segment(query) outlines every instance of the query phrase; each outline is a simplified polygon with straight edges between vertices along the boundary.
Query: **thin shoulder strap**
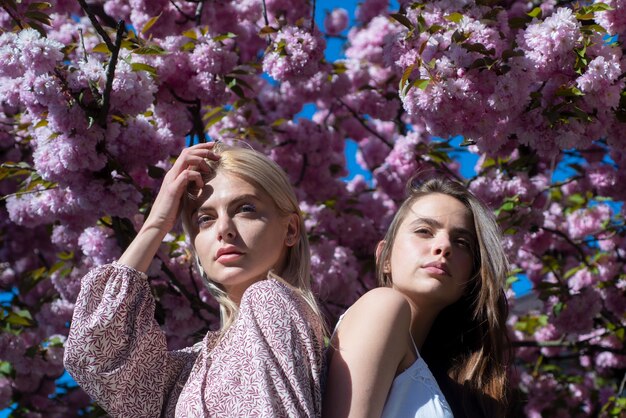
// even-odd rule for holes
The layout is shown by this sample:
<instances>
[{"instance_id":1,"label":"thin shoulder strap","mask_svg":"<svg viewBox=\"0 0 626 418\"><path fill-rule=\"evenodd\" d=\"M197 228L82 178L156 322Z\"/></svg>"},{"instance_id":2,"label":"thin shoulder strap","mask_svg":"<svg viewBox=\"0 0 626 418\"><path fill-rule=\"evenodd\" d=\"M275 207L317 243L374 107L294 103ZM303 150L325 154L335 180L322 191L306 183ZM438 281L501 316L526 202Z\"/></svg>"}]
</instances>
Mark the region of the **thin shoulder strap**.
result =
<instances>
[{"instance_id":1,"label":"thin shoulder strap","mask_svg":"<svg viewBox=\"0 0 626 418\"><path fill-rule=\"evenodd\" d=\"M410 332L410 329L409 332L409 337L412 343L417 358L420 358L421 356L418 349Z\"/></svg>"}]
</instances>

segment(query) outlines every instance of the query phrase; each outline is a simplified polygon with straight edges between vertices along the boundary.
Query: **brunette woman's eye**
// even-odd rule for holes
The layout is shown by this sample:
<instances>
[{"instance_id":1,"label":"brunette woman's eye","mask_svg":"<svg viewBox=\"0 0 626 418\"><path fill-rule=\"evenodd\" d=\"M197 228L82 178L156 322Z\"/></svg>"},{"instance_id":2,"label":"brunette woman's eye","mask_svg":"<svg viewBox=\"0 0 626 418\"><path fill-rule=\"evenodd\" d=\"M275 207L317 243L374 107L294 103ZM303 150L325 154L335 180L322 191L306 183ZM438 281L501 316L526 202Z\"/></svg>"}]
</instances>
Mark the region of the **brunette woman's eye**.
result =
<instances>
[{"instance_id":1,"label":"brunette woman's eye","mask_svg":"<svg viewBox=\"0 0 626 418\"><path fill-rule=\"evenodd\" d=\"M239 210L241 211L239 212L256 212L256 208L255 205L246 203L246 204L241 205Z\"/></svg>"},{"instance_id":2,"label":"brunette woman's eye","mask_svg":"<svg viewBox=\"0 0 626 418\"><path fill-rule=\"evenodd\" d=\"M459 239L458 241L457 239L457 244L461 247L467 249L471 249L471 244L468 240L464 239Z\"/></svg>"}]
</instances>

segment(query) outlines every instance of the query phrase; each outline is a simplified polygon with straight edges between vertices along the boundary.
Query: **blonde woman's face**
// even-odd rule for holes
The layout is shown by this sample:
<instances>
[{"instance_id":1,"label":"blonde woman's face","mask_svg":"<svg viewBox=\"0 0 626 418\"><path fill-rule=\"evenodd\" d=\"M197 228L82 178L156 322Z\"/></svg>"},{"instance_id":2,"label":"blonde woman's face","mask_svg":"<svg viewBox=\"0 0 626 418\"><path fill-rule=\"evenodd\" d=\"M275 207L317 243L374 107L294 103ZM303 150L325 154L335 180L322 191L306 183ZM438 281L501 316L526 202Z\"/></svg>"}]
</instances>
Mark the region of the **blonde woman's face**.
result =
<instances>
[{"instance_id":1,"label":"blonde woman's face","mask_svg":"<svg viewBox=\"0 0 626 418\"><path fill-rule=\"evenodd\" d=\"M420 198L412 205L400 226L392 246L390 262L384 268L390 271L394 287L409 297L419 306L431 305L441 309L457 301L463 294L467 283L472 273L473 259L473 250L476 240L475 229L471 212L458 200L445 194L433 193Z\"/></svg>"},{"instance_id":2,"label":"blonde woman's face","mask_svg":"<svg viewBox=\"0 0 626 418\"><path fill-rule=\"evenodd\" d=\"M245 290L254 282L265 279L269 270L273 269L279 274L285 263L287 248L296 242L293 217L281 215L272 199L261 189L237 176L218 171L215 177L207 183L191 210L190 223L195 248L203 268L209 278L215 282L221 284L228 295L235 303L239 302Z\"/></svg>"}]
</instances>

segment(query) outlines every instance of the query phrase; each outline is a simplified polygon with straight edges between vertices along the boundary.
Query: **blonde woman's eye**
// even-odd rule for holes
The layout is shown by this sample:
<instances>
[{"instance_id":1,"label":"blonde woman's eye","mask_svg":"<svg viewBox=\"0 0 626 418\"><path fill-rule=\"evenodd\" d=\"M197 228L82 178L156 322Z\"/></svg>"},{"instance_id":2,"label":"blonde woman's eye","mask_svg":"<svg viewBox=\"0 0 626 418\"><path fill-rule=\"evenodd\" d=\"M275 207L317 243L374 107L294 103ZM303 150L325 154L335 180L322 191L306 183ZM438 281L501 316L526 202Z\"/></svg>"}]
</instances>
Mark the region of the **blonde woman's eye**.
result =
<instances>
[{"instance_id":1,"label":"blonde woman's eye","mask_svg":"<svg viewBox=\"0 0 626 418\"><path fill-rule=\"evenodd\" d=\"M430 234L430 230L429 230L426 228L419 228L414 231L417 234L423 235Z\"/></svg>"},{"instance_id":2,"label":"blonde woman's eye","mask_svg":"<svg viewBox=\"0 0 626 418\"><path fill-rule=\"evenodd\" d=\"M211 216L207 215L200 215L197 220L197 224L200 226L206 225L213 221L215 219Z\"/></svg>"}]
</instances>

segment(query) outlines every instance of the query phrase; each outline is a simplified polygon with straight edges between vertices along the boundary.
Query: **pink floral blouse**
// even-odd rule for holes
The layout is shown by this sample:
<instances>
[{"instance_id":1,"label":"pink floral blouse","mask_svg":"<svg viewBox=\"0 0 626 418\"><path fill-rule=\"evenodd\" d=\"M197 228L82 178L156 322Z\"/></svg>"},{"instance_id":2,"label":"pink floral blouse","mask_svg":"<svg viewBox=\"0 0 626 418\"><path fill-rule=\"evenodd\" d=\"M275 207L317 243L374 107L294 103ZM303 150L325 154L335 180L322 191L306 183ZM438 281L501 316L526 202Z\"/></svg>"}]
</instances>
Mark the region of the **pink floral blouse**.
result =
<instances>
[{"instance_id":1,"label":"pink floral blouse","mask_svg":"<svg viewBox=\"0 0 626 418\"><path fill-rule=\"evenodd\" d=\"M317 417L321 416L322 328L320 320L301 297L282 282L272 279L257 282L247 289L242 299L238 318L220 339L217 332L209 332L201 342L183 350L167 351L165 337L154 318L155 304L145 275L127 266L112 264L96 268L83 278L65 350L65 366L82 388L113 417Z\"/></svg>"}]
</instances>

